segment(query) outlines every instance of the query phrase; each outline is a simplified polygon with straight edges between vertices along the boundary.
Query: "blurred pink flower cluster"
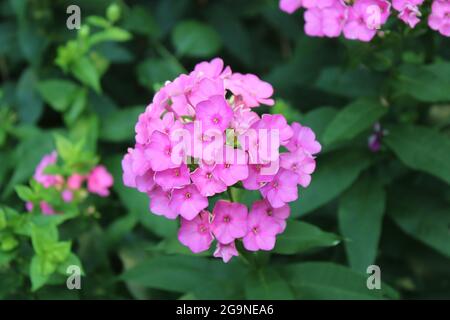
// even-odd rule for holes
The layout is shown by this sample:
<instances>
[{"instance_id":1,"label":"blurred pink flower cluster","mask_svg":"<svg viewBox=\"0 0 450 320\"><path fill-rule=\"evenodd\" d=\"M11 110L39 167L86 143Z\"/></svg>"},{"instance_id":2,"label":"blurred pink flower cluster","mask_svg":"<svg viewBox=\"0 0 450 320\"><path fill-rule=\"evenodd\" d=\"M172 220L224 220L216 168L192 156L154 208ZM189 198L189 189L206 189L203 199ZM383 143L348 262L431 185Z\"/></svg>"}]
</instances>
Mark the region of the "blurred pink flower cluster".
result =
<instances>
[{"instance_id":1,"label":"blurred pink flower cluster","mask_svg":"<svg viewBox=\"0 0 450 320\"><path fill-rule=\"evenodd\" d=\"M291 14L302 7L305 8L304 17L305 23L304 27L306 35L320 37L337 37L342 34L346 39L357 40L367 42L373 39L382 25L386 24L391 12L391 5L395 10L398 18L408 25L409 27L413 28L420 22L421 12L419 7L423 4L424 0L394 0L390 1L382 0L280 0L279 6L281 10ZM432 6L432 11L428 19L428 24L430 28L439 32L443 35L449 37L450 35L450 0L434 0Z\"/></svg>"},{"instance_id":2,"label":"blurred pink flower cluster","mask_svg":"<svg viewBox=\"0 0 450 320\"><path fill-rule=\"evenodd\" d=\"M45 188L54 187L61 192L61 197L64 202L72 202L74 198L74 193L82 189L83 187L83 183L86 182L87 190L91 193L104 197L109 196L109 189L113 184L113 177L104 166L100 165L93 168L87 175L83 175L76 173L73 174L66 179L60 175L48 174L44 172L46 168L57 163L57 152L53 150L53 152L44 156L36 168L33 178ZM44 201L39 202L41 212L46 215L51 215L56 213L55 209L48 203ZM26 206L28 211L33 211L33 203L27 201Z\"/></svg>"},{"instance_id":3,"label":"blurred pink flower cluster","mask_svg":"<svg viewBox=\"0 0 450 320\"><path fill-rule=\"evenodd\" d=\"M213 256L222 257L225 262L237 254L235 240L241 239L245 248L250 251L274 249L276 235L283 232L290 211L288 203L298 199L298 185L305 187L309 185L315 166L314 154L322 150L312 130L297 123L290 126L282 115L264 114L260 116L254 109L262 104L273 105L271 85L252 74L233 73L229 67L225 67L222 59L216 58L211 61L197 64L190 74L182 74L174 80L165 84L155 95L152 102L140 116L135 127L136 135L134 148L129 148L122 161L124 184L149 195L151 213L173 219L180 217L181 225L178 235L180 242L196 253L208 250L215 238L218 246ZM231 186L238 188L259 191L263 199L254 203L249 212L246 205L233 201ZM210 213L208 198L217 195L222 195ZM280 147L287 151L279 154Z\"/></svg>"}]
</instances>

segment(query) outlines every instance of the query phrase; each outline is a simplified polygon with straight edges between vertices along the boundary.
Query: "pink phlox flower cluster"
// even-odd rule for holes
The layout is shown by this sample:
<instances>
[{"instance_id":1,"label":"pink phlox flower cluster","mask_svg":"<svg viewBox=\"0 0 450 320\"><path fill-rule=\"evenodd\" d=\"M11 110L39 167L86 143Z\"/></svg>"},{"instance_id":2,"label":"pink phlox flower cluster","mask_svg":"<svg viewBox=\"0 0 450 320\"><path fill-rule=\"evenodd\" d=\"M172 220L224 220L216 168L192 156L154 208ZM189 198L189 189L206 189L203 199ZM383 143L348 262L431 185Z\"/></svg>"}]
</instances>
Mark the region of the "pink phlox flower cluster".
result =
<instances>
[{"instance_id":1,"label":"pink phlox flower cluster","mask_svg":"<svg viewBox=\"0 0 450 320\"><path fill-rule=\"evenodd\" d=\"M240 239L247 250L271 250L275 244L275 236L284 230L286 220L289 215L289 203L298 199L298 186L308 187L315 167L315 155L322 150L312 130L297 123L289 125L283 115L275 114L258 114L254 109L263 104L274 105L272 86L255 75L233 73L230 67L225 67L222 59L216 58L211 61L198 63L191 73L181 75L172 81L168 81L155 95L152 102L138 118L135 128L135 147L129 148L122 161L124 184L148 195L150 202L149 208L152 213L171 219L180 218L179 241L196 253L208 250L213 240L218 241L214 256L223 258L225 262L238 254L235 241ZM208 211L210 197L217 195L228 195L232 186L260 192L263 199L255 203L249 213L246 205L218 199L212 211Z\"/></svg>"},{"instance_id":2,"label":"pink phlox flower cluster","mask_svg":"<svg viewBox=\"0 0 450 320\"><path fill-rule=\"evenodd\" d=\"M432 4L432 10L429 16L428 20L428 24L430 28L439 32L442 36L450 37L450 0L434 0Z\"/></svg>"},{"instance_id":3,"label":"pink phlox flower cluster","mask_svg":"<svg viewBox=\"0 0 450 320\"><path fill-rule=\"evenodd\" d=\"M45 188L53 187L60 191L61 197L63 201L68 203L73 201L74 197L74 193L82 188L85 181L87 184L87 190L91 193L104 197L109 196L109 190L112 186L114 181L112 176L103 165L99 165L95 167L86 175L75 173L65 179L62 175L44 173L46 168L51 165L56 165L58 156L56 150L51 153L43 156L36 168L33 177L35 180ZM53 207L48 203L43 200L40 204L40 209L43 214L47 215L51 215L56 213ZM30 201L25 204L27 211L33 211L33 205Z\"/></svg>"},{"instance_id":4,"label":"pink phlox flower cluster","mask_svg":"<svg viewBox=\"0 0 450 320\"><path fill-rule=\"evenodd\" d=\"M420 21L421 13L418 7L423 4L424 0L393 0L391 1L381 0L280 0L279 5L281 10L291 14L303 7L305 9L304 16L305 23L304 27L306 35L318 37L337 37L341 35L348 39L367 42L372 40L376 36L377 32L387 21L390 15L391 9L391 5L398 13L398 18L408 25L409 27L414 28ZM433 0L432 12L429 18L428 23L431 29L439 31L443 36L450 36L450 22L449 10L450 4L449 0Z\"/></svg>"}]
</instances>

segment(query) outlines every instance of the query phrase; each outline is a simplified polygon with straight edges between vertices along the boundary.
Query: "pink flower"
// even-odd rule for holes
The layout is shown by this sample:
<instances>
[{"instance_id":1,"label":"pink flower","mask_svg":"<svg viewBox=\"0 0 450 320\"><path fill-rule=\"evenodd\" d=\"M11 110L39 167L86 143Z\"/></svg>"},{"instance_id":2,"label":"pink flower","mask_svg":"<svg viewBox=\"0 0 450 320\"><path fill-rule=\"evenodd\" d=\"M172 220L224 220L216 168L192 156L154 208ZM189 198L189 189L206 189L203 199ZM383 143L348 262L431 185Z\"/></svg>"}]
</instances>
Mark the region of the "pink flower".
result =
<instances>
[{"instance_id":1,"label":"pink flower","mask_svg":"<svg viewBox=\"0 0 450 320\"><path fill-rule=\"evenodd\" d=\"M310 184L311 178L311 174L314 172L316 164L314 158L310 155L301 149L297 149L297 150L291 153L282 153L280 156L280 166L285 169L289 170L296 173L298 177L297 183L301 185L306 188Z\"/></svg>"},{"instance_id":2,"label":"pink flower","mask_svg":"<svg viewBox=\"0 0 450 320\"><path fill-rule=\"evenodd\" d=\"M392 4L395 9L400 12L398 17L412 28L414 28L416 24L421 20L417 17L421 16L418 6L422 4L424 0L392 0Z\"/></svg>"},{"instance_id":3,"label":"pink flower","mask_svg":"<svg viewBox=\"0 0 450 320\"><path fill-rule=\"evenodd\" d=\"M77 190L81 188L83 181L84 183L85 178L84 176L76 173L70 176L67 181L67 185L70 190Z\"/></svg>"},{"instance_id":4,"label":"pink flower","mask_svg":"<svg viewBox=\"0 0 450 320\"><path fill-rule=\"evenodd\" d=\"M240 181L247 179L249 172L247 161L247 156L245 152L239 149L235 149L225 145L223 159L221 159L223 164L216 164L214 170L218 178L225 183L226 186L231 186Z\"/></svg>"},{"instance_id":5,"label":"pink flower","mask_svg":"<svg viewBox=\"0 0 450 320\"><path fill-rule=\"evenodd\" d=\"M263 174L264 169L267 168L273 167L272 163L264 165L256 164L250 164L248 167L248 178L242 181L244 188L248 190L258 190L267 183L273 180L274 177L278 170L278 169L271 174Z\"/></svg>"},{"instance_id":6,"label":"pink flower","mask_svg":"<svg viewBox=\"0 0 450 320\"><path fill-rule=\"evenodd\" d=\"M446 0L434 0L432 4L432 10L429 16L428 20L428 24L430 28L437 31L444 36L450 37L450 1Z\"/></svg>"},{"instance_id":7,"label":"pink flower","mask_svg":"<svg viewBox=\"0 0 450 320\"><path fill-rule=\"evenodd\" d=\"M290 14L294 13L294 12L302 6L302 0L280 0L279 6L281 10Z\"/></svg>"},{"instance_id":8,"label":"pink flower","mask_svg":"<svg viewBox=\"0 0 450 320\"><path fill-rule=\"evenodd\" d=\"M206 197L211 196L217 193L221 193L226 191L227 187L225 183L220 180L218 175L216 171L213 166L201 166L191 173L191 178L193 182L197 188L200 192L200 194Z\"/></svg>"},{"instance_id":9,"label":"pink flower","mask_svg":"<svg viewBox=\"0 0 450 320\"><path fill-rule=\"evenodd\" d=\"M111 174L107 170L104 166L100 165L94 168L89 174L87 179L87 183L88 191L92 193L95 193L103 197L109 196L109 189L113 184L113 178Z\"/></svg>"},{"instance_id":10,"label":"pink flower","mask_svg":"<svg viewBox=\"0 0 450 320\"><path fill-rule=\"evenodd\" d=\"M303 0L303 6L306 8L317 8L322 9L328 7L330 7L334 3L341 0Z\"/></svg>"},{"instance_id":11,"label":"pink flower","mask_svg":"<svg viewBox=\"0 0 450 320\"><path fill-rule=\"evenodd\" d=\"M239 203L231 202L224 200L218 200L215 205L213 211L213 220L211 225L211 229L214 235L221 244L229 244L235 239L243 237L247 231L247 209L245 205Z\"/></svg>"},{"instance_id":12,"label":"pink flower","mask_svg":"<svg viewBox=\"0 0 450 320\"><path fill-rule=\"evenodd\" d=\"M223 244L219 242L217 244L216 250L215 250L213 255L218 258L222 258L225 263L229 262L233 256L237 256L239 255L237 249L236 249L234 241L228 244Z\"/></svg>"},{"instance_id":13,"label":"pink flower","mask_svg":"<svg viewBox=\"0 0 450 320\"><path fill-rule=\"evenodd\" d=\"M260 189L262 196L267 199L271 206L275 208L279 208L283 206L287 203L297 200L298 196L297 184L298 180L298 176L289 171L285 169L280 169L277 174L272 181L268 183Z\"/></svg>"},{"instance_id":14,"label":"pink flower","mask_svg":"<svg viewBox=\"0 0 450 320\"><path fill-rule=\"evenodd\" d=\"M150 201L149 208L152 213L172 219L180 218L179 240L194 252L206 251L215 237L219 241L213 256L220 257L226 262L238 254L235 244L236 239L243 240L249 250L268 250L274 246L276 234L284 230L290 210L287 203L297 199L297 185L308 186L315 167L314 155L322 149L312 130L297 123L289 126L283 115L269 114L259 115L251 109L262 104L273 105L273 87L255 75L234 73L219 58L198 63L192 72L178 76L173 82L168 81L155 95L151 103L137 121L134 147L129 149L122 162L124 184L148 194ZM321 10L320 30L324 35L335 36L340 33L345 19L346 7L336 0L303 0L303 4L311 10ZM231 187L240 187L240 183L247 190L259 190L265 199L254 203L250 217L246 205L223 200L223 195ZM209 204L208 198L214 196L215 205L212 214L205 211ZM280 155L280 147L286 147L289 151ZM250 221L253 228L247 227Z\"/></svg>"},{"instance_id":15,"label":"pink flower","mask_svg":"<svg viewBox=\"0 0 450 320\"><path fill-rule=\"evenodd\" d=\"M245 248L250 251L266 250L267 251L271 250L274 248L276 240L276 235L279 231L279 225L272 219L269 218L265 212L261 211L253 211L248 216L247 233L243 239L243 244Z\"/></svg>"},{"instance_id":16,"label":"pink flower","mask_svg":"<svg viewBox=\"0 0 450 320\"><path fill-rule=\"evenodd\" d=\"M35 170L35 172L33 177L35 180L46 188L53 186L59 186L63 184L64 180L62 176L58 175L51 175L43 173L48 166L56 164L57 160L57 154L55 150L53 152L43 157L38 165Z\"/></svg>"},{"instance_id":17,"label":"pink flower","mask_svg":"<svg viewBox=\"0 0 450 320\"><path fill-rule=\"evenodd\" d=\"M171 199L169 203L169 207L175 212L180 215L184 218L188 220L193 220L201 210L205 209L208 205L208 201L206 197L202 196L198 190L195 186L191 184L180 189L175 189L173 190Z\"/></svg>"},{"instance_id":18,"label":"pink flower","mask_svg":"<svg viewBox=\"0 0 450 320\"><path fill-rule=\"evenodd\" d=\"M270 98L273 94L273 90L272 86L268 83L261 80L255 75L251 74L246 74L234 73L228 78L230 79L225 79L225 87L231 91L237 96L240 96L247 107L256 107L262 104L268 105L270 106L274 104L274 100Z\"/></svg>"},{"instance_id":19,"label":"pink flower","mask_svg":"<svg viewBox=\"0 0 450 320\"><path fill-rule=\"evenodd\" d=\"M123 157L121 164L122 164L123 173L122 177L124 185L128 187L136 187L136 176L133 171L132 167L133 165L132 152L133 148L128 148L128 153L124 155L124 159Z\"/></svg>"},{"instance_id":20,"label":"pink flower","mask_svg":"<svg viewBox=\"0 0 450 320\"><path fill-rule=\"evenodd\" d=\"M323 30L322 22L323 18L323 11L320 9L314 7L309 9L304 13L305 26L304 24L305 33L310 36L321 37L324 35Z\"/></svg>"},{"instance_id":21,"label":"pink flower","mask_svg":"<svg viewBox=\"0 0 450 320\"><path fill-rule=\"evenodd\" d=\"M348 15L348 19L343 29L344 35L347 39L358 40L366 42L370 41L375 36L377 31L386 21L390 13L390 3L384 0L358 0L349 8Z\"/></svg>"},{"instance_id":22,"label":"pink flower","mask_svg":"<svg viewBox=\"0 0 450 320\"><path fill-rule=\"evenodd\" d=\"M73 199L73 192L71 190L67 189L63 191L61 195L63 200L64 200L64 202L68 203L72 201Z\"/></svg>"},{"instance_id":23,"label":"pink flower","mask_svg":"<svg viewBox=\"0 0 450 320\"><path fill-rule=\"evenodd\" d=\"M312 155L321 152L321 146L316 140L315 134L310 128L302 126L298 123L294 122L291 126L293 131L293 135L291 139L285 147L290 151L294 151L300 148L304 149L304 150Z\"/></svg>"},{"instance_id":24,"label":"pink flower","mask_svg":"<svg viewBox=\"0 0 450 320\"><path fill-rule=\"evenodd\" d=\"M164 216L169 219L176 219L179 213L175 211L169 205L171 197L171 191L165 191L161 188L157 187L148 193L150 200L150 204L149 208L151 212L155 214Z\"/></svg>"},{"instance_id":25,"label":"pink flower","mask_svg":"<svg viewBox=\"0 0 450 320\"><path fill-rule=\"evenodd\" d=\"M179 167L162 171L156 172L154 179L155 182L165 190L170 190L174 188L179 188L184 186L190 184L190 176L188 167L184 163Z\"/></svg>"},{"instance_id":26,"label":"pink flower","mask_svg":"<svg viewBox=\"0 0 450 320\"><path fill-rule=\"evenodd\" d=\"M45 215L54 215L56 213L51 205L44 201L41 201L40 204L40 208L41 212Z\"/></svg>"},{"instance_id":27,"label":"pink flower","mask_svg":"<svg viewBox=\"0 0 450 320\"><path fill-rule=\"evenodd\" d=\"M192 252L197 253L202 252L208 250L212 242L213 238L211 234L210 229L209 212L203 211L194 218L195 219L189 220L181 218L181 226L178 233L178 238L181 243L189 248Z\"/></svg>"},{"instance_id":28,"label":"pink flower","mask_svg":"<svg viewBox=\"0 0 450 320\"><path fill-rule=\"evenodd\" d=\"M286 225L286 220L290 214L290 208L287 204L279 208L275 208L271 207L269 203L265 200L260 200L253 203L250 213L250 215L255 214L266 214L269 220L273 220L273 223L278 225L278 229L277 234L284 232Z\"/></svg>"},{"instance_id":29,"label":"pink flower","mask_svg":"<svg viewBox=\"0 0 450 320\"><path fill-rule=\"evenodd\" d=\"M217 96L213 96L207 100L200 103L196 106L196 118L202 122L203 127L203 131L206 131L208 129L215 129L223 131L228 127L233 117L233 112L231 108L227 103L223 96L219 96L215 95Z\"/></svg>"},{"instance_id":30,"label":"pink flower","mask_svg":"<svg viewBox=\"0 0 450 320\"><path fill-rule=\"evenodd\" d=\"M198 78L206 77L211 78L224 78L231 75L231 70L229 66L224 69L224 63L222 59L218 58L215 58L209 62L204 61L204 62L199 63L195 66L194 71L190 74Z\"/></svg>"},{"instance_id":31,"label":"pink flower","mask_svg":"<svg viewBox=\"0 0 450 320\"><path fill-rule=\"evenodd\" d=\"M181 160L176 155L172 155L172 145L169 137L165 134L158 131L154 131L151 137L151 140L145 152L146 159L148 160L151 165L152 170L156 172L178 167L181 163L176 163L171 160Z\"/></svg>"}]
</instances>

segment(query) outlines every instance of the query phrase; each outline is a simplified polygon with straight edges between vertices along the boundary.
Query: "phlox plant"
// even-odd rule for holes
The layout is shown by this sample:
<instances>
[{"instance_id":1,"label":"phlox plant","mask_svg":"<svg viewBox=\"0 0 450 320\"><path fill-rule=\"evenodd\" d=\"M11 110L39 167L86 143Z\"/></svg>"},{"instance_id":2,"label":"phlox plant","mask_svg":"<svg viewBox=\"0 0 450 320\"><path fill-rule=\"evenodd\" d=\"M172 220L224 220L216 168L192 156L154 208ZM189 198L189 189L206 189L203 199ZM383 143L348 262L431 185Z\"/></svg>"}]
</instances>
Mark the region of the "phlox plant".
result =
<instances>
[{"instance_id":1,"label":"phlox plant","mask_svg":"<svg viewBox=\"0 0 450 320\"><path fill-rule=\"evenodd\" d=\"M124 184L148 195L150 202L149 210L153 213L171 219L180 218L179 241L193 252L198 253L208 250L215 238L217 242L214 256L222 258L225 263L238 254L237 243L242 241L243 248L249 251L272 250L276 242L276 236L284 231L290 212L289 203L298 199L298 184L305 189L310 183L312 174L315 169L315 156L322 149L313 131L297 122L289 125L282 114L258 114L255 110L262 105L274 105L272 86L255 75L234 73L219 57L210 61L197 64L191 73L181 75L172 81L168 81L155 95L152 102L138 118L134 148L129 148L122 162ZM260 192L261 197L248 208L233 197L233 190L239 188ZM216 201L211 211L208 211L209 201L214 196Z\"/></svg>"},{"instance_id":2,"label":"phlox plant","mask_svg":"<svg viewBox=\"0 0 450 320\"><path fill-rule=\"evenodd\" d=\"M72 240L60 240L58 225L73 219L92 219L100 215L89 199L90 194L96 196L105 197L109 195L109 190L113 184L113 178L104 166L97 164L98 158L90 152L86 151L84 140L74 143L59 134L55 137L57 149L51 153L43 156L36 168L29 186L16 185L16 191L19 197L25 202L24 211L20 213L8 207L0 207L0 249L8 259L2 263L9 263L14 262L29 273L33 292L48 283L56 284L65 282L68 267L72 265L82 268L82 263L72 250ZM31 240L33 255L28 260L23 258L29 256L28 252Z\"/></svg>"},{"instance_id":3,"label":"phlox plant","mask_svg":"<svg viewBox=\"0 0 450 320\"><path fill-rule=\"evenodd\" d=\"M387 22L390 15L395 16L410 28L415 28L417 24L421 21L422 13L429 4L422 0L394 0L390 1L382 0L280 0L279 5L281 10L291 14L300 8L305 8L304 17L305 23L304 28L306 35L317 37L337 37L342 34L346 39L363 41L367 42L372 40ZM427 18L428 26L442 35L446 37L450 37L450 1L446 0L433 0L431 6L431 11Z\"/></svg>"}]
</instances>

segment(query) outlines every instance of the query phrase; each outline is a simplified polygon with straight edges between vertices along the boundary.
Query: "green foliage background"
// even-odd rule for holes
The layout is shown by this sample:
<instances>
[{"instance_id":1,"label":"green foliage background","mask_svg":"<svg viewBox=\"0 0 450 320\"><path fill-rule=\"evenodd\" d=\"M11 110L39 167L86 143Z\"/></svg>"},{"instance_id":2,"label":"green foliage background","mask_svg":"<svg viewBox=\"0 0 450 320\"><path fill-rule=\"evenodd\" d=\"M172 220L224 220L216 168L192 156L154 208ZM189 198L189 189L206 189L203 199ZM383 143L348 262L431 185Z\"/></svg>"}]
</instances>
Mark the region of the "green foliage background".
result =
<instances>
[{"instance_id":1,"label":"green foliage background","mask_svg":"<svg viewBox=\"0 0 450 320\"><path fill-rule=\"evenodd\" d=\"M413 31L396 22L390 23L384 35L367 44L339 39L308 38L303 34L301 14L288 15L280 12L276 0L204 0L114 1L118 6L107 9L113 1L0 0L0 203L0 298L140 299L195 298L375 299L450 298L450 41L427 28L425 21ZM120 161L128 146L133 145L135 120L161 84L192 68L197 62L219 56L235 71L255 73L274 86L277 103L272 109L264 108L263 112L283 113L290 121L298 121L313 128L324 148L317 158L317 168L310 188L300 191L299 201L291 204L292 215L285 233L279 237L274 252L253 254L226 264L205 255L194 256L176 241L177 224L149 213L147 196L122 186ZM61 241L55 259L68 259L67 241L71 240L72 249L83 266L82 290L67 291L64 278L43 279L31 260L33 250L19 229L9 228L6 221L14 215L9 207L23 213L24 188L14 192L17 185L27 183L42 156L55 148L53 137L56 132L76 141L85 139L88 151L98 155L116 177L112 197L94 200L99 216L56 221ZM66 7L76 3L81 9L83 27L79 32L66 29ZM377 120L386 131L380 152L374 153L367 148L367 141ZM366 268L373 263L381 267L382 290L368 290ZM54 245L58 238L48 239L34 229L33 247L38 248L35 239ZM239 200L249 205L254 199L254 194L238 192ZM47 284L32 290L30 277Z\"/></svg>"}]
</instances>

